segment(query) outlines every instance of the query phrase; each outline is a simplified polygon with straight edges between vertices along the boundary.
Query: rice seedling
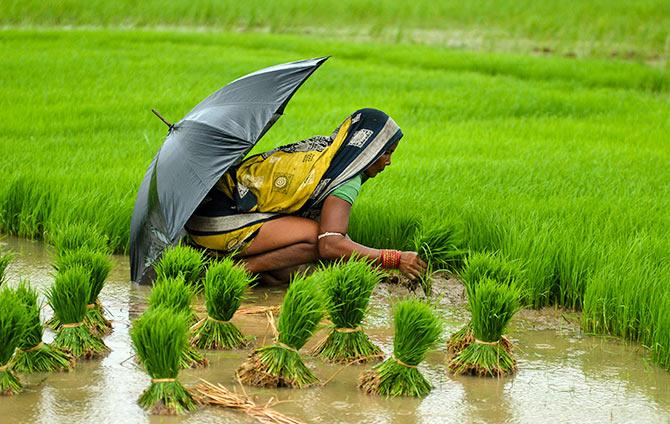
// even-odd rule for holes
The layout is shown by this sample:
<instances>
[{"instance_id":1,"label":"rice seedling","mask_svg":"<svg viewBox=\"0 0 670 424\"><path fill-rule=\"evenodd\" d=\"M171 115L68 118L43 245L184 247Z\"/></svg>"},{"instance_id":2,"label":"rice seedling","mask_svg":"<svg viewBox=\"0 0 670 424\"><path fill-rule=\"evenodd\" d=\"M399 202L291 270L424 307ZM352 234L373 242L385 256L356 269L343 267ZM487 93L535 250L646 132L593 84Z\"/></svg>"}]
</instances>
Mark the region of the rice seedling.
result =
<instances>
[{"instance_id":1,"label":"rice seedling","mask_svg":"<svg viewBox=\"0 0 670 424\"><path fill-rule=\"evenodd\" d=\"M96 227L83 223L70 223L57 227L54 231L47 235L47 239L54 248L58 256L64 255L68 252L84 248L90 251L106 254L110 254L109 238L101 233Z\"/></svg>"},{"instance_id":2,"label":"rice seedling","mask_svg":"<svg viewBox=\"0 0 670 424\"><path fill-rule=\"evenodd\" d=\"M47 293L47 298L56 318L61 325L52 344L77 358L83 357L87 359L97 357L108 351L107 347L99 336L92 333L84 323L86 315L90 289L89 272L82 267L75 266L56 274L54 283Z\"/></svg>"},{"instance_id":3,"label":"rice seedling","mask_svg":"<svg viewBox=\"0 0 670 424\"><path fill-rule=\"evenodd\" d=\"M8 266L14 258L14 254L10 250L5 252L0 252L0 287L5 282L6 278L6 270Z\"/></svg>"},{"instance_id":4,"label":"rice seedling","mask_svg":"<svg viewBox=\"0 0 670 424\"><path fill-rule=\"evenodd\" d=\"M164 251L161 257L154 266L157 279L175 278L181 275L186 283L193 286L198 293L203 290L201 275L205 267L204 253L186 245L177 245Z\"/></svg>"},{"instance_id":5,"label":"rice seedling","mask_svg":"<svg viewBox=\"0 0 670 424\"><path fill-rule=\"evenodd\" d=\"M283 117L257 145L256 153L296 139L296 131L306 135L319 134L348 113L353 94L355 102L383 104L397 122L414 122L412 132L426 143L400 143L395 166L381 178L365 182L366 192L357 199L350 227L351 238L371 246L409 250L413 233L399 224L416 216L425 221L461 220L467 246L474 251L501 250L510 258L523 260L530 289L522 302L537 307L554 304L571 307L594 306L586 318L595 329L652 345L655 321L644 317L664 313L658 302L646 302L670 291L657 285L656 272L668 273L668 261L642 262L638 259L656 253L647 247L627 264L643 274L633 279L624 278L611 293L612 306L603 315L596 307L606 287L590 288L594 275L620 262L611 246L624 245L642 231L668 249L667 224L670 213L670 198L667 194L666 121L670 107L664 97L670 86L670 74L663 68L667 51L652 65L615 60L599 61L553 57L539 57L460 51L417 45L370 45L282 34L171 33L163 31L119 31L100 27L86 30L5 29L3 71L12 84L0 85L1 98L13 99L11 107L0 108L0 121L10 124L0 137L0 197L0 226L4 232L34 236L63 223L77 221L92 223L109 237L115 252L127 251L129 224L136 196L132 189L164 138L160 125L147 126L144 117L127 111L143 107L148 94L163 93L154 101L168 103L177 111L192 108L193 94L171 90L185 74L197 75L196 91L205 94L223 81L280 60L263 59L258 51L291 45L296 56L311 57L326 49L335 56L347 57L347 65L318 75L319 82L292 99L292 116ZM92 98L87 87L95 83L96 71L111 61L120 65L109 71L109 85L99 87L99 97ZM134 51L147 58L155 69L174 68L179 71L156 81L133 56ZM656 35L669 26L654 18L653 43L635 43L656 52L662 51L668 37ZM212 54L234 56L236 62L217 73L206 73ZM387 70L383 82L413 96L387 98L377 87L380 66ZM655 361L670 364L669 339L658 338L664 345ZM91 127L88 112L101 111L99 123ZM62 114L74 102L81 106L82 113ZM15 17L27 10L42 11L23 1ZM192 54L195 45L201 53L186 63L177 59ZM615 33L596 26L601 41ZM334 106L307 107L328 97ZM82 60L61 61L65 49ZM594 240L595 249L584 249L580 240ZM48 89L56 101L38 101ZM587 42L606 56L612 50ZM619 280L619 269L605 270ZM58 116L58 120L44 120L43 116ZM60 149L44 149L45 145L58 145ZM630 150L631 142L644 148ZM186 15L176 13L174 23ZM614 9L600 0L601 8ZM44 31L58 34L45 38Z\"/></svg>"},{"instance_id":6,"label":"rice seedling","mask_svg":"<svg viewBox=\"0 0 670 424\"><path fill-rule=\"evenodd\" d=\"M448 365L449 370L455 374L471 374L469 375L499 377L510 374L516 371L516 362L511 353L511 344L502 341L502 336L507 325L513 316L520 308L520 292L517 287L501 284L495 280L486 277L477 284L477 288L472 298L468 299L472 315L471 325L475 340L451 359Z\"/></svg>"},{"instance_id":7,"label":"rice seedling","mask_svg":"<svg viewBox=\"0 0 670 424\"><path fill-rule=\"evenodd\" d=\"M392 356L380 364L361 374L359 381L359 388L367 394L375 394L385 396L408 396L421 397L427 395L433 387L417 368L418 364L424 359L426 352L434 346L442 330L442 324L429 305L415 299L399 301L394 307L394 350Z\"/></svg>"},{"instance_id":8,"label":"rice seedling","mask_svg":"<svg viewBox=\"0 0 670 424\"><path fill-rule=\"evenodd\" d=\"M75 267L80 267L89 272L89 283L90 287L87 302L87 311L84 323L94 334L103 335L111 333L112 329L111 321L105 318L103 308L99 299L99 295L110 272L112 267L112 263L106 254L99 252L87 247L80 248L66 251L61 255L57 257L54 267L59 272ZM59 324L55 316L48 324L57 331Z\"/></svg>"},{"instance_id":9,"label":"rice seedling","mask_svg":"<svg viewBox=\"0 0 670 424\"><path fill-rule=\"evenodd\" d=\"M420 277L419 282L426 296L432 296L432 279L434 272L441 271L456 271L461 265L465 256L465 252L461 247L463 243L461 235L453 224L443 223L436 226L429 227L425 224L416 231L413 238L414 249L419 255L426 262L427 266L425 274Z\"/></svg>"},{"instance_id":10,"label":"rice seedling","mask_svg":"<svg viewBox=\"0 0 670 424\"><path fill-rule=\"evenodd\" d=\"M380 348L371 342L361 326L363 320L367 312L371 293L380 281L382 276L376 268L372 268L369 263L352 256L348 261L343 260L321 270L317 274L322 288L327 300L327 310L333 327L329 334L313 349L312 353L330 362L345 363L359 363L381 358L383 354Z\"/></svg>"},{"instance_id":11,"label":"rice seedling","mask_svg":"<svg viewBox=\"0 0 670 424\"><path fill-rule=\"evenodd\" d=\"M139 405L148 410L153 414L179 414L197 409L197 407L190 394L177 379L181 367L180 360L183 350L188 346L188 320L186 316L171 309L163 307L156 307L148 310L140 317L134 321L130 333L133 346L141 362L151 378L151 386L143 392L138 401Z\"/></svg>"},{"instance_id":12,"label":"rice seedling","mask_svg":"<svg viewBox=\"0 0 670 424\"><path fill-rule=\"evenodd\" d=\"M160 277L155 283L148 298L149 309L154 309L162 307L172 310L176 313L180 313L184 315L189 323L197 321L197 316L191 307L195 294L192 287L186 283L182 274L172 278ZM182 352L180 359L180 363L183 368L199 367L208 365L207 359L194 347L189 344Z\"/></svg>"},{"instance_id":13,"label":"rice seedling","mask_svg":"<svg viewBox=\"0 0 670 424\"><path fill-rule=\"evenodd\" d=\"M44 328L40 320L40 306L37 293L27 282L21 281L15 291L16 297L26 310L27 326L22 339L17 349L13 363L13 370L24 373L61 371L68 370L74 366L74 358L64 351L56 347L42 341Z\"/></svg>"},{"instance_id":14,"label":"rice seedling","mask_svg":"<svg viewBox=\"0 0 670 424\"><path fill-rule=\"evenodd\" d=\"M16 348L19 346L24 335L25 330L28 324L28 318L25 309L19 301L14 292L6 288L0 290L0 333L0 394L8 396L18 393L22 390L22 385L19 380L13 373L11 360Z\"/></svg>"},{"instance_id":15,"label":"rice seedling","mask_svg":"<svg viewBox=\"0 0 670 424\"><path fill-rule=\"evenodd\" d=\"M264 346L255 350L246 361L237 369L237 375L242 383L262 387L288 387L303 388L317 383L318 379L304 363L300 355L299 351L313 334L324 313L321 290L314 275L310 276L295 276L287 291L282 305L277 328L278 336L273 344Z\"/></svg>"},{"instance_id":16,"label":"rice seedling","mask_svg":"<svg viewBox=\"0 0 670 424\"><path fill-rule=\"evenodd\" d=\"M242 267L236 266L233 260L229 258L224 259L210 266L205 276L204 283L205 302L207 310L207 316L195 325L191 339L191 343L200 348L209 349L235 349L244 347L248 344L248 340L230 320L240 305L244 295L253 280L252 276Z\"/></svg>"},{"instance_id":17,"label":"rice seedling","mask_svg":"<svg viewBox=\"0 0 670 424\"><path fill-rule=\"evenodd\" d=\"M492 279L503 285L518 287L523 286L524 276L524 271L520 262L508 260L499 253L478 252L472 254L466 258L464 266L459 275L465 286L468 294L468 299L474 297L479 282L486 278ZM447 343L448 352L450 356L456 355L475 340L471 323L469 321L462 329L451 335ZM509 345L509 341L504 336L501 342L506 345ZM523 294L519 300L523 301Z\"/></svg>"}]
</instances>

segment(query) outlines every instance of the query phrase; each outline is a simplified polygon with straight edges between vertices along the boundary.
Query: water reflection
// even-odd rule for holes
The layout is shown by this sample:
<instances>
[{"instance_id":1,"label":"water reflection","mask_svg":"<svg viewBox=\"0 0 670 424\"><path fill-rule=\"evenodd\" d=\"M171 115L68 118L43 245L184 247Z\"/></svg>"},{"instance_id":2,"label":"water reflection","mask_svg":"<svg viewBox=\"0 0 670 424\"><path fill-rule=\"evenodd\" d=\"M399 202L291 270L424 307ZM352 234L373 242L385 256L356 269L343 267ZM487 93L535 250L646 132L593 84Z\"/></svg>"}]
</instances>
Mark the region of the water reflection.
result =
<instances>
[{"instance_id":1,"label":"water reflection","mask_svg":"<svg viewBox=\"0 0 670 424\"><path fill-rule=\"evenodd\" d=\"M536 326L517 321L511 333L519 363L519 373L512 378L496 379L449 376L445 370L444 341L450 333L460 328L468 316L462 307L443 305L442 313L447 321L439 349L429 354L420 369L436 388L424 399L388 399L363 394L357 388L358 376L368 365L345 368L325 364L306 356L306 361L323 381L340 372L328 385L304 390L270 390L245 388L263 403L272 397L286 402L277 405L277 410L305 421L327 423L423 423L468 422L497 423L520 422L667 422L670 415L670 374L646 361L637 347L602 338L585 336L571 328L538 331ZM19 422L178 422L206 423L223 422L255 422L250 417L216 408L206 408L184 417L152 417L136 405L137 398L149 385L149 377L135 364L129 334L130 322L145 309L149 288L128 283L128 259L116 256L113 271L101 294L102 302L113 321L113 333L104 340L112 351L102 360L80 362L72 373L24 376L26 390L13 398L0 397L0 421ZM27 277L42 293L52 282L51 254L42 244L9 238L1 241L19 254L8 270L9 284L14 286L20 277ZM198 383L199 377L235 388L234 371L247 357L249 351L207 352L211 365L208 369L187 370L180 373L180 379L187 385ZM371 302L372 312L365 325L367 334L389 355L392 349L392 319L389 304L394 294L380 289ZM255 336L257 346L273 338L263 315L244 315L233 318L244 333ZM245 304L276 305L281 303L283 290L255 289ZM44 308L45 319L51 315L51 310ZM54 336L48 331L47 341Z\"/></svg>"}]
</instances>

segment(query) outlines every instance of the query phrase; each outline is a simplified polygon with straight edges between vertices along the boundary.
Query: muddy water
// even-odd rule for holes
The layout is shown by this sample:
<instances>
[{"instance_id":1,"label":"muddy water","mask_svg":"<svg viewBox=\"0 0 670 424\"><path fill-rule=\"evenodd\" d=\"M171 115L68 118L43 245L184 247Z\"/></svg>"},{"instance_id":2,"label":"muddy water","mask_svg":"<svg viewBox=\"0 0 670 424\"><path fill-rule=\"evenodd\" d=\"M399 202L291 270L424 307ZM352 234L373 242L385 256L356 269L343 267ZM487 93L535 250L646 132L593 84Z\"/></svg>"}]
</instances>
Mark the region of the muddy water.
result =
<instances>
[{"instance_id":1,"label":"muddy water","mask_svg":"<svg viewBox=\"0 0 670 424\"><path fill-rule=\"evenodd\" d=\"M341 423L553 422L670 422L670 374L651 364L640 349L615 340L586 336L579 332L576 315L551 311L525 312L515 319L509 334L517 347L519 371L513 378L484 379L446 375L444 364L444 341L419 368L436 387L425 399L384 399L361 394L356 387L356 379L364 366L341 367L325 365L306 355L306 361L323 381L340 371L326 387L297 390L245 389L263 403L273 396L283 402L276 406L276 410L308 422ZM101 295L102 302L113 320L114 332L104 340L112 350L103 360L82 361L69 373L22 376L26 387L23 393L12 398L0 397L0 422L73 423L77 422L114 423L171 422L207 423L222 422L255 422L246 416L217 408L203 408L194 413L179 417L157 417L146 414L135 402L149 383L149 377L135 364L128 331L131 320L144 310L148 289L128 283L128 258L116 257L114 269ZM0 242L0 247L8 247L20 254L9 269L9 285L16 284L20 277L27 278L42 291L51 284L51 254L42 244L7 238ZM182 371L179 379L187 385L194 384L201 378L233 387L233 372L247 355L247 351L207 353L211 365L206 369ZM389 354L392 348L392 333L388 302L404 291L382 286L376 293L366 327L373 340ZM446 322L444 340L467 320L458 285L447 282L442 287L440 307ZM263 315L244 315L233 318L245 333L255 335L257 345L272 338ZM265 288L255 290L245 304L274 305L281 303L282 290ZM46 341L52 340L54 334L47 332ZM45 308L45 319L52 312Z\"/></svg>"}]
</instances>

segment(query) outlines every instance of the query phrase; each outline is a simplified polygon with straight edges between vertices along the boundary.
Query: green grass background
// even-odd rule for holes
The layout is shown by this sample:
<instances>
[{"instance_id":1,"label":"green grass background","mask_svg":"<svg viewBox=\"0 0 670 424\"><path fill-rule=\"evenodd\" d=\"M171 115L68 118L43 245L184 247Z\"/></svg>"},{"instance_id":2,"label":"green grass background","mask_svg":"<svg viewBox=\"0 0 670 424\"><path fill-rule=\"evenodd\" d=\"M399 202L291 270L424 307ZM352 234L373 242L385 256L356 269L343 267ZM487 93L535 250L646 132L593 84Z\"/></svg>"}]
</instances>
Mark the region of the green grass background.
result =
<instances>
[{"instance_id":1,"label":"green grass background","mask_svg":"<svg viewBox=\"0 0 670 424\"><path fill-rule=\"evenodd\" d=\"M200 30L250 30L277 33L297 32L323 36L344 36L377 40L430 43L462 48L480 48L501 50L552 51L573 55L610 56L667 62L670 51L670 2L663 0L582 0L569 2L562 0L416 0L410 1L332 0L176 0L172 1L138 0L3 0L3 12L0 16L0 25L89 25L109 27L146 27L165 26L196 27Z\"/></svg>"},{"instance_id":2,"label":"green grass background","mask_svg":"<svg viewBox=\"0 0 670 424\"><path fill-rule=\"evenodd\" d=\"M326 33L317 36L197 31L193 28L114 29L124 25L204 25L231 28L248 15L231 12L228 27L211 17L219 15L213 2L209 16L176 12L187 3L173 2L157 11L150 2L131 8L127 2L100 3L95 15L74 3L63 3L60 15L44 8L10 1L1 22L14 27L0 31L0 223L3 232L36 238L60 223L82 220L96 225L112 238L115 251L127 251L129 223L137 189L147 167L165 135L165 126L150 113L152 106L176 122L202 98L238 76L275 63L325 55L333 56L300 90L281 119L258 146L257 151L318 134L329 134L350 112L361 107L377 107L391 114L406 133L389 169L366 185L353 211L351 237L372 246L405 247L415 221L452 222L462 230L471 250L498 250L525 263L532 306L558 305L582 310L586 330L622 336L648 346L656 362L670 369L670 171L670 77L665 64L624 61L447 49L433 43L411 44L401 37L393 43L373 31L375 22L389 23L403 12L351 12L353 28L369 16L371 41L336 40ZM506 31L508 37L550 38L558 45L576 46L583 38L610 45L629 43L639 51L667 51L667 5L659 2L618 3L609 10L597 1L579 3L604 13L605 30L588 29L582 16L558 14L527 4L528 14L505 18L495 14L490 2L481 1L479 20L471 28L513 25L524 16L544 16L541 25ZM421 1L406 18L407 27L430 28L453 18L444 10L428 12ZM311 19L334 32L342 10ZM266 15L278 33L289 15ZM107 26L87 29L44 28L64 24ZM563 30L555 26L565 19L575 20ZM309 24L296 12L295 26ZM629 15L631 7L646 11Z\"/></svg>"}]
</instances>

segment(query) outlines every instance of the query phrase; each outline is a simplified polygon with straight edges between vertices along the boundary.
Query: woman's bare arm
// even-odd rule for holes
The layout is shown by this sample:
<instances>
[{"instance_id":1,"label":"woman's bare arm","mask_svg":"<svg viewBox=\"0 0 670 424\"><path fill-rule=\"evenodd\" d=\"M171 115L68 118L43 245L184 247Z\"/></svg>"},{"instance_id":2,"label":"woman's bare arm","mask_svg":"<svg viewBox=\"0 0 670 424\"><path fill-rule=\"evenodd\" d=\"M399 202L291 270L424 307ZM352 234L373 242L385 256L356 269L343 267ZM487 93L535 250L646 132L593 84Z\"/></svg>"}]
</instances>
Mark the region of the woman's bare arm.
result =
<instances>
[{"instance_id":1,"label":"woman's bare arm","mask_svg":"<svg viewBox=\"0 0 670 424\"><path fill-rule=\"evenodd\" d=\"M330 260L342 258L349 258L353 253L373 259L377 264L381 264L381 250L370 248L355 242L347 236L331 235L318 239L318 250L321 258ZM319 234L330 233L338 233L346 235L348 229L350 213L352 205L346 201L334 196L328 196L323 204L319 226ZM425 270L426 265L418 256L417 252L402 252L399 270L411 278L415 278L421 275Z\"/></svg>"}]
</instances>

